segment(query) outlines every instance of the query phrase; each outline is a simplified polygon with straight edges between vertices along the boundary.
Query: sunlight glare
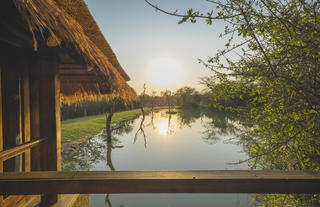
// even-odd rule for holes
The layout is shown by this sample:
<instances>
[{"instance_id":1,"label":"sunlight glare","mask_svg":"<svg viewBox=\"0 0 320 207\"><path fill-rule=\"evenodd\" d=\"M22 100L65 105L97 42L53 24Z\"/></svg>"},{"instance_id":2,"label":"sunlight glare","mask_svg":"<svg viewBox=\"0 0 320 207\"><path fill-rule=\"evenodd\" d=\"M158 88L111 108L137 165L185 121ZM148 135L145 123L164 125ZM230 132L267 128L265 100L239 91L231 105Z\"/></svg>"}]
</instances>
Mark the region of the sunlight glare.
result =
<instances>
[{"instance_id":1,"label":"sunlight glare","mask_svg":"<svg viewBox=\"0 0 320 207\"><path fill-rule=\"evenodd\" d=\"M155 84L163 89L166 87L171 87L175 84L177 84L181 76L180 66L179 65L175 60L167 58L160 58L156 59L151 63L148 72L149 70L149 76L153 84Z\"/></svg>"},{"instance_id":2,"label":"sunlight glare","mask_svg":"<svg viewBox=\"0 0 320 207\"><path fill-rule=\"evenodd\" d=\"M167 120L163 120L158 124L157 128L159 132L163 135L167 135L168 128L168 124Z\"/></svg>"}]
</instances>

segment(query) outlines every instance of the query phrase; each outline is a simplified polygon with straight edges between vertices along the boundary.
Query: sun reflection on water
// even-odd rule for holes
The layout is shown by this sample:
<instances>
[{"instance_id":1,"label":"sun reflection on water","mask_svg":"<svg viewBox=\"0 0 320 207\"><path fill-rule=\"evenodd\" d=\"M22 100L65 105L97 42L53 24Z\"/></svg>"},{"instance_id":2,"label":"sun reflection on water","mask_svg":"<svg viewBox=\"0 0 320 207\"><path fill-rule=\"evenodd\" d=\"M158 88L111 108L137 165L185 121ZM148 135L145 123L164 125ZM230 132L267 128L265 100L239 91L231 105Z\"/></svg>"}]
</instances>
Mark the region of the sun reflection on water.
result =
<instances>
[{"instance_id":1,"label":"sun reflection on water","mask_svg":"<svg viewBox=\"0 0 320 207\"><path fill-rule=\"evenodd\" d=\"M160 133L160 134L165 135L167 135L168 129L168 121L164 119L162 120L161 120L157 126L157 128Z\"/></svg>"}]
</instances>

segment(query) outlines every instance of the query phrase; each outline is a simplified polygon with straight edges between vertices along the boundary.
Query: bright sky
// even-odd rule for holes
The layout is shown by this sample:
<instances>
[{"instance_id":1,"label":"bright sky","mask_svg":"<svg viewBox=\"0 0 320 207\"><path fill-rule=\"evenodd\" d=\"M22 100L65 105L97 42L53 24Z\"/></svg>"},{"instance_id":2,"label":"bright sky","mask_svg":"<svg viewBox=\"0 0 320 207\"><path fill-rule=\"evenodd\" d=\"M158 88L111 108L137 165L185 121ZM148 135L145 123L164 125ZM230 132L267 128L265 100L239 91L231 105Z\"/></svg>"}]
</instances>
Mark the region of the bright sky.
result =
<instances>
[{"instance_id":1,"label":"bright sky","mask_svg":"<svg viewBox=\"0 0 320 207\"><path fill-rule=\"evenodd\" d=\"M219 34L223 31L223 23L219 22L213 26L207 25L202 21L195 24L188 23L178 24L179 18L167 15L156 11L152 8L143 0L85 0L91 12L107 40L113 49L120 63L131 78L130 84L138 93L142 92L144 82L147 86L147 92L169 89L174 91L179 88L185 86L191 86L200 90L204 87L199 85L200 78L213 73L198 63L199 58L206 60L208 56L213 56L218 48L223 48L224 41L218 38ZM212 4L202 0L149 0L165 10L172 11L178 9L180 13L185 13L187 9L192 8L202 11L208 11L212 8Z\"/></svg>"}]
</instances>

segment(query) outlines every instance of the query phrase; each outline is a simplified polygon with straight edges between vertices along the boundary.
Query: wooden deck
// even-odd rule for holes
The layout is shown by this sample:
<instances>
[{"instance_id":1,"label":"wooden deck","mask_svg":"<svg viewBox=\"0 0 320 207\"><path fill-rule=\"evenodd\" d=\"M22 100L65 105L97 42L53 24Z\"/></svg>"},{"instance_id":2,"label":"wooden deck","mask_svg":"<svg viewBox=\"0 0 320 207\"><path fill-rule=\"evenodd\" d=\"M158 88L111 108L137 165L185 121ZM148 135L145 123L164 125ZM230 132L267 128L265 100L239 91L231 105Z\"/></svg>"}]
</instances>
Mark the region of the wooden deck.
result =
<instances>
[{"instance_id":1,"label":"wooden deck","mask_svg":"<svg viewBox=\"0 0 320 207\"><path fill-rule=\"evenodd\" d=\"M24 195L31 194L71 194L78 193L82 194L95 193L320 193L320 174L305 172L294 171L290 172L274 171L244 171L239 171L112 171L81 171L59 172L50 171L40 172L18 173L4 173L0 174L0 194Z\"/></svg>"}]
</instances>

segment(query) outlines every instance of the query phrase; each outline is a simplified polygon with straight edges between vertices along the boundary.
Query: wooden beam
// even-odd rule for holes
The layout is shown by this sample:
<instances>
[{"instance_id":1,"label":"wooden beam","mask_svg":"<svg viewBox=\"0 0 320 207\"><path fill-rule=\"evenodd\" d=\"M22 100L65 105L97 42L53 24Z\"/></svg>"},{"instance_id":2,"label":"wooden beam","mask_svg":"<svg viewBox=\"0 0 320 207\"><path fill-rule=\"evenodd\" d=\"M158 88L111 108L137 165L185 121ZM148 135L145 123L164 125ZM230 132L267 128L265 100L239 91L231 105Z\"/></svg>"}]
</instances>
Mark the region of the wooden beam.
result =
<instances>
[{"instance_id":1,"label":"wooden beam","mask_svg":"<svg viewBox=\"0 0 320 207\"><path fill-rule=\"evenodd\" d=\"M2 125L2 83L1 78L2 80L1 71L1 67L0 69L0 151L3 151L3 142ZM4 161L0 160L0 173L4 172L3 171L3 162ZM3 200L3 196L0 196L0 204L1 204Z\"/></svg>"},{"instance_id":2,"label":"wooden beam","mask_svg":"<svg viewBox=\"0 0 320 207\"><path fill-rule=\"evenodd\" d=\"M23 123L23 141L24 143L28 143L31 139L30 128L30 92L29 81L29 77L28 73L26 73L23 75L22 82L22 97ZM27 149L24 155L24 171L28 172L31 171L31 153L30 148L28 151Z\"/></svg>"},{"instance_id":3,"label":"wooden beam","mask_svg":"<svg viewBox=\"0 0 320 207\"><path fill-rule=\"evenodd\" d=\"M87 71L88 69L89 68L85 65L81 64L68 63L70 64L66 63L62 63L58 65L59 69L59 73L65 71L72 70L76 70Z\"/></svg>"},{"instance_id":4,"label":"wooden beam","mask_svg":"<svg viewBox=\"0 0 320 207\"><path fill-rule=\"evenodd\" d=\"M27 204L36 196L32 195L24 196L20 196L14 195L16 196L10 196L5 199L1 204L1 207L26 207Z\"/></svg>"},{"instance_id":5,"label":"wooden beam","mask_svg":"<svg viewBox=\"0 0 320 207\"><path fill-rule=\"evenodd\" d=\"M0 160L3 161L19 155L29 150L33 147L38 145L45 140L44 137L43 139L39 139L31 141L25 143L0 152Z\"/></svg>"},{"instance_id":6,"label":"wooden beam","mask_svg":"<svg viewBox=\"0 0 320 207\"><path fill-rule=\"evenodd\" d=\"M91 75L96 75L98 74L93 71L79 70L61 70L60 69L59 74L64 75L86 75L84 76Z\"/></svg>"},{"instance_id":7,"label":"wooden beam","mask_svg":"<svg viewBox=\"0 0 320 207\"><path fill-rule=\"evenodd\" d=\"M20 79L17 71L19 67L19 63L15 64L10 62L4 66L6 68L2 72L2 101L3 99L2 108L2 115L3 127L2 125L3 133L3 149L8 149L16 146L20 144L21 136L20 126L21 124L20 119L21 121L20 115L21 117L20 110ZM20 170L20 162L16 159L11 159L4 162L3 171L13 171Z\"/></svg>"},{"instance_id":8,"label":"wooden beam","mask_svg":"<svg viewBox=\"0 0 320 207\"><path fill-rule=\"evenodd\" d=\"M61 75L60 78L62 83L92 83L96 83L104 79L101 78L101 77L94 75L82 76L84 75L71 75L73 76L65 75Z\"/></svg>"},{"instance_id":9,"label":"wooden beam","mask_svg":"<svg viewBox=\"0 0 320 207\"><path fill-rule=\"evenodd\" d=\"M30 120L31 136L31 140L33 140L39 137L40 137L40 107L39 90L40 78L38 74L38 73L33 71L33 73L30 73L30 107L31 113ZM37 146L32 148L31 151L31 171L40 171L41 169L41 156L40 145Z\"/></svg>"},{"instance_id":10,"label":"wooden beam","mask_svg":"<svg viewBox=\"0 0 320 207\"><path fill-rule=\"evenodd\" d=\"M45 142L41 145L40 151L41 155L41 171L61 171L61 151L60 112L60 81L58 71L58 63L54 61L47 61L43 60L39 62L38 68L40 77L39 88L39 107L40 129L40 136L47 138ZM56 194L42 196L41 201L43 205L52 204L58 201L58 195Z\"/></svg>"},{"instance_id":11,"label":"wooden beam","mask_svg":"<svg viewBox=\"0 0 320 207\"><path fill-rule=\"evenodd\" d=\"M292 171L283 172L281 171L249 171L243 170L227 171L216 171L93 171L45 172L13 173L6 173L0 174L0 194L41 194L45 193L50 194L58 193L65 194L71 194L78 193L82 194L95 193L309 193L320 193L320 175L308 172Z\"/></svg>"},{"instance_id":12,"label":"wooden beam","mask_svg":"<svg viewBox=\"0 0 320 207\"><path fill-rule=\"evenodd\" d=\"M60 171L61 167L61 150L60 113L60 82L59 75L55 72L57 72L57 68L55 62L50 62L42 61L40 68L41 72L39 92L40 110L40 133L41 137L46 137L47 139L41 147L41 155L42 159L41 164L41 170L45 171L50 170L56 171Z\"/></svg>"},{"instance_id":13,"label":"wooden beam","mask_svg":"<svg viewBox=\"0 0 320 207\"><path fill-rule=\"evenodd\" d=\"M18 103L19 113L18 111L19 117L19 141L18 139L16 145L19 145L23 143L23 128L22 130L23 124L23 118L22 101L23 103L22 94L22 78L20 74L19 73L18 79L19 77L19 82ZM22 172L23 170L23 154L21 155L18 154L14 156L17 156L16 159L18 158L19 162L19 169L18 167L19 172ZM23 70L25 69L24 67Z\"/></svg>"},{"instance_id":14,"label":"wooden beam","mask_svg":"<svg viewBox=\"0 0 320 207\"><path fill-rule=\"evenodd\" d=\"M78 203L79 194L68 194L64 195L61 195L61 197L58 202L52 205L49 206L51 207L69 207L73 206L77 201ZM23 207L32 207L39 206L41 201L41 197L37 195L32 195L31 199L25 204L24 205ZM80 198L82 201L83 202L81 206L90 206L90 203L85 201L89 201L89 195L82 195ZM0 207L4 207L6 206L2 206ZM10 207L12 206L8 206L6 207ZM49 207L48 205L47 207Z\"/></svg>"}]
</instances>

